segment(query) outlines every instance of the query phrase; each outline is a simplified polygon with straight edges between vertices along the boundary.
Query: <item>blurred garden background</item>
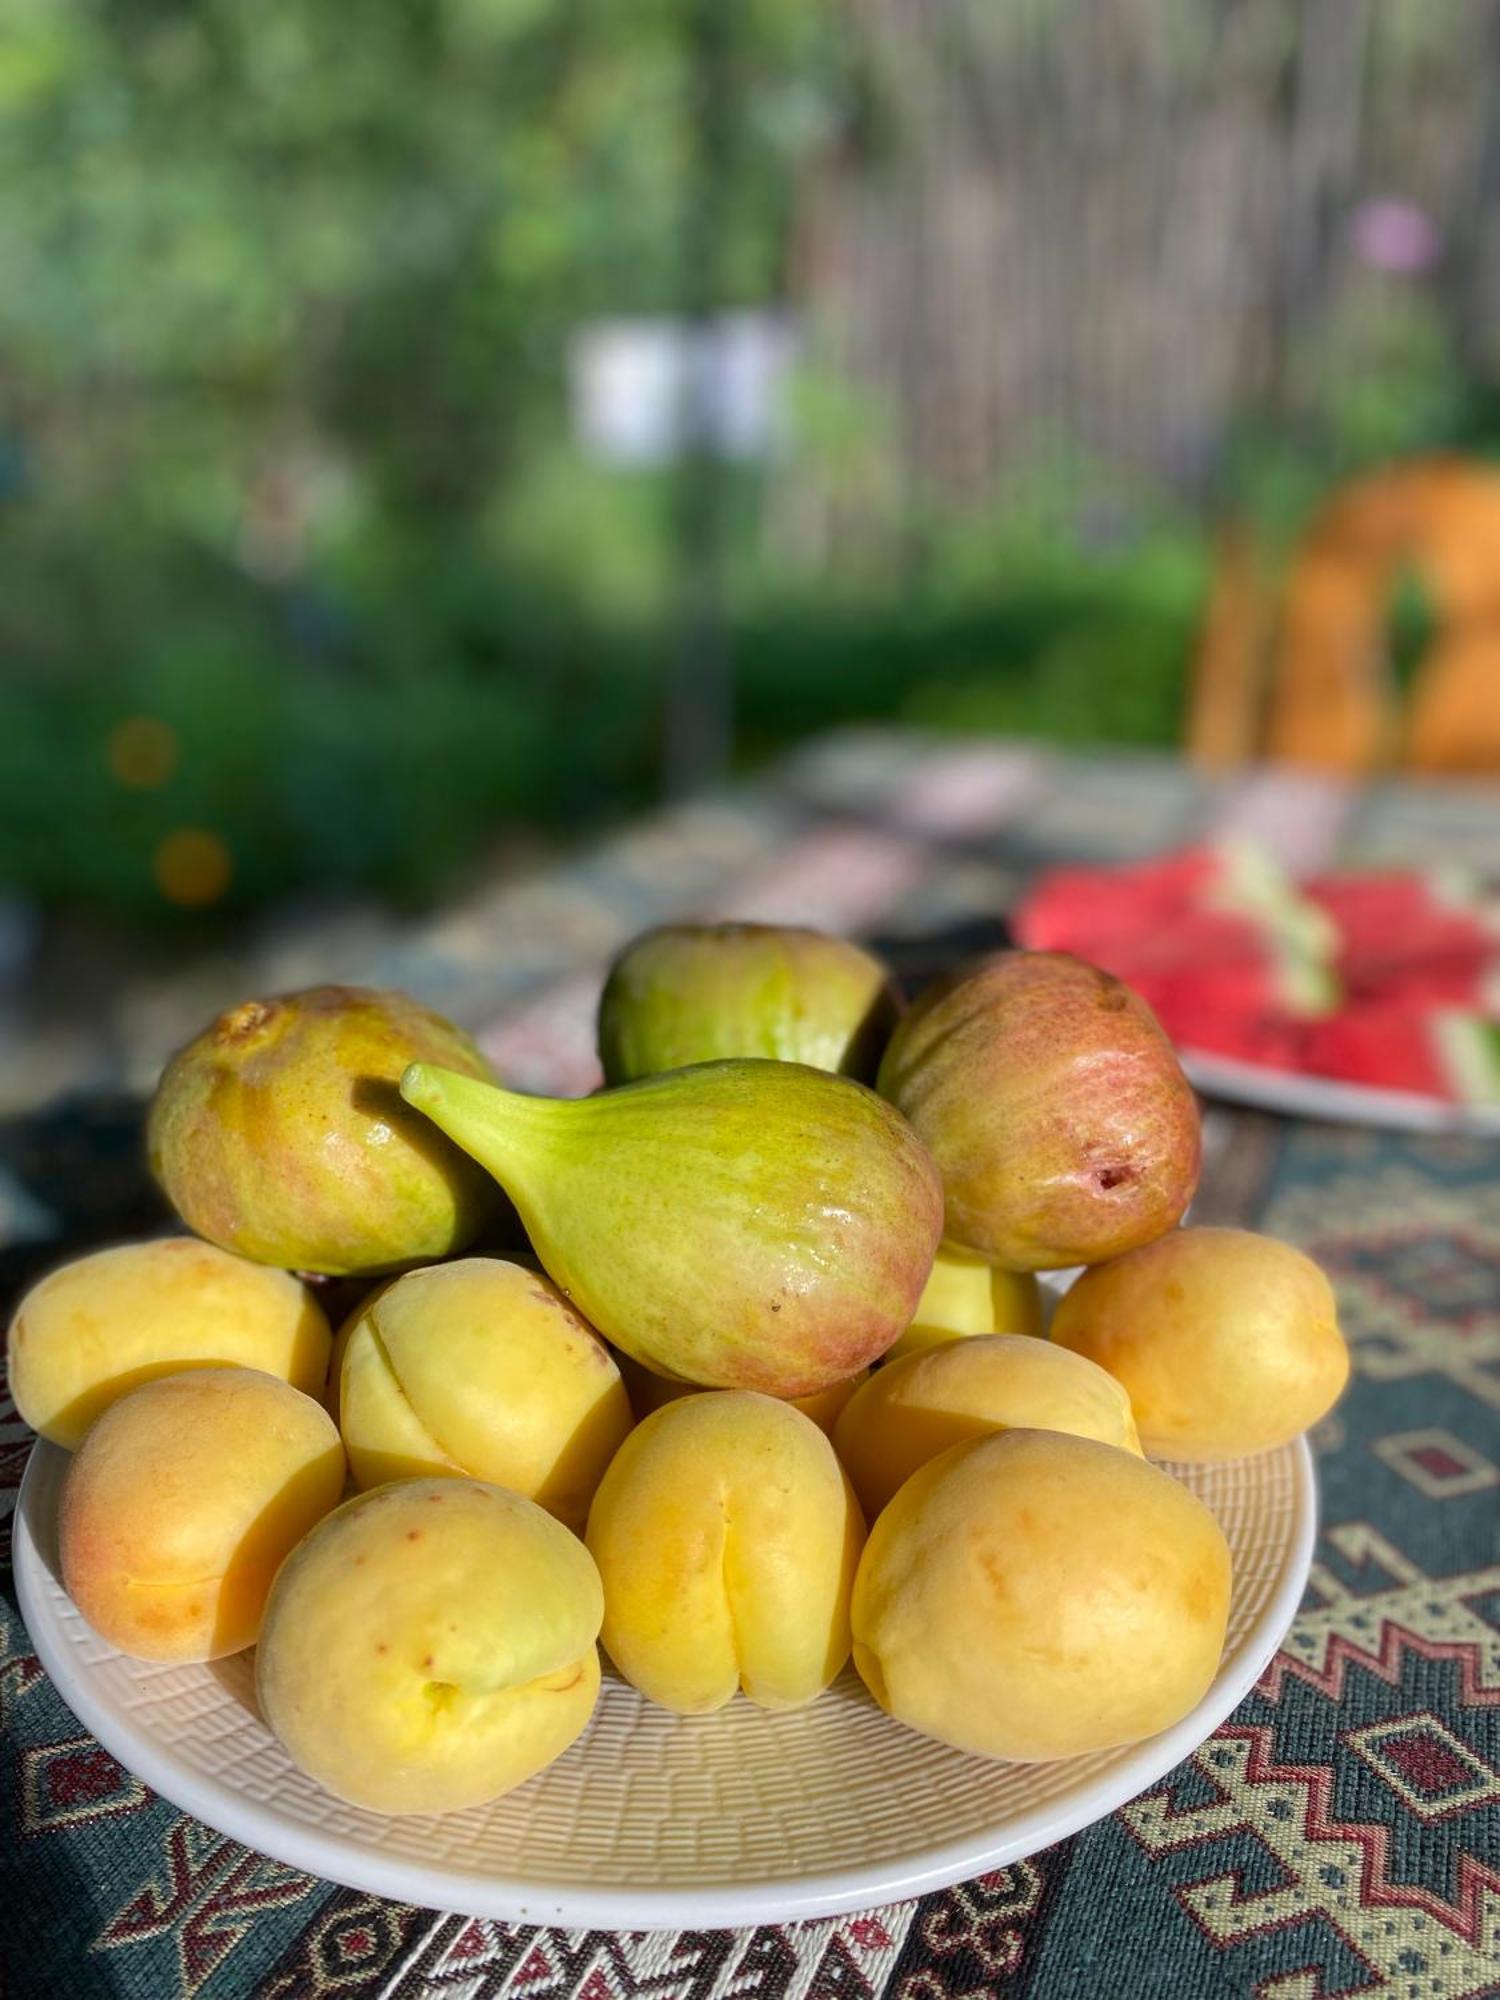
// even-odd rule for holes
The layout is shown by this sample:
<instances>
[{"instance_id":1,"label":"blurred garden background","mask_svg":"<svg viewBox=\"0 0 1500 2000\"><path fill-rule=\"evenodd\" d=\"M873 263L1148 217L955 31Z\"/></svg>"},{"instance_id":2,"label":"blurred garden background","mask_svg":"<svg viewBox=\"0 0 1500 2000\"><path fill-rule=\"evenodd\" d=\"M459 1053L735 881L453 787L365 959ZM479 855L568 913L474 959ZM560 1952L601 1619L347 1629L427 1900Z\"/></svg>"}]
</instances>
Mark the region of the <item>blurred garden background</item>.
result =
<instances>
[{"instance_id":1,"label":"blurred garden background","mask_svg":"<svg viewBox=\"0 0 1500 2000\"><path fill-rule=\"evenodd\" d=\"M0 857L0 960L74 927L172 952L308 898L428 905L476 869L547 851L662 796L716 781L818 728L864 718L1145 746L1181 740L1185 680L1221 530L1233 521L1282 550L1336 479L1412 450L1500 444L1500 9L1490 0L946 0L370 0L354 14L305 0L8 0L0 33ZM1424 611L1405 589L1390 606L1398 656Z\"/></svg>"}]
</instances>

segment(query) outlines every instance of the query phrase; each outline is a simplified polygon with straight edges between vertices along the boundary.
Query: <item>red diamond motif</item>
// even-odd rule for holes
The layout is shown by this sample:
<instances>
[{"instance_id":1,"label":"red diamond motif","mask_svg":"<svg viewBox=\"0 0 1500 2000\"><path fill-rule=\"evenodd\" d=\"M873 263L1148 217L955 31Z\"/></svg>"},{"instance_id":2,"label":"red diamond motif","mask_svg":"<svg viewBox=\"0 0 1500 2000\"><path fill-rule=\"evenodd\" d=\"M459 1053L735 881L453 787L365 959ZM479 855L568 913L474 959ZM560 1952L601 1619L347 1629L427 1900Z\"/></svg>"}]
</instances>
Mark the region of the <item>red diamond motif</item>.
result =
<instances>
[{"instance_id":1,"label":"red diamond motif","mask_svg":"<svg viewBox=\"0 0 1500 2000\"><path fill-rule=\"evenodd\" d=\"M471 1921L447 1949L449 1958L465 1959L477 1956L484 1952L488 1942L484 1926L478 1919Z\"/></svg>"},{"instance_id":2,"label":"red diamond motif","mask_svg":"<svg viewBox=\"0 0 1500 2000\"><path fill-rule=\"evenodd\" d=\"M1471 1469L1437 1445L1428 1445L1412 1451L1408 1456L1434 1478L1440 1480L1454 1479L1462 1476Z\"/></svg>"},{"instance_id":3,"label":"red diamond motif","mask_svg":"<svg viewBox=\"0 0 1500 2000\"><path fill-rule=\"evenodd\" d=\"M132 1776L90 1737L80 1737L62 1743L42 1746L23 1754L23 1784L25 1823L30 1831L51 1831L89 1821L136 1811L149 1802L152 1796L140 1780Z\"/></svg>"},{"instance_id":4,"label":"red diamond motif","mask_svg":"<svg viewBox=\"0 0 1500 2000\"><path fill-rule=\"evenodd\" d=\"M1408 1736L1387 1738L1382 1747L1386 1760L1395 1765L1414 1790L1435 1794L1473 1785L1475 1775L1452 1751L1430 1732L1419 1730Z\"/></svg>"},{"instance_id":5,"label":"red diamond motif","mask_svg":"<svg viewBox=\"0 0 1500 2000\"><path fill-rule=\"evenodd\" d=\"M83 1749L68 1757L55 1760L47 1769L45 1781L49 1804L59 1807L70 1807L94 1802L107 1796L119 1787L125 1775L116 1761L103 1748Z\"/></svg>"}]
</instances>

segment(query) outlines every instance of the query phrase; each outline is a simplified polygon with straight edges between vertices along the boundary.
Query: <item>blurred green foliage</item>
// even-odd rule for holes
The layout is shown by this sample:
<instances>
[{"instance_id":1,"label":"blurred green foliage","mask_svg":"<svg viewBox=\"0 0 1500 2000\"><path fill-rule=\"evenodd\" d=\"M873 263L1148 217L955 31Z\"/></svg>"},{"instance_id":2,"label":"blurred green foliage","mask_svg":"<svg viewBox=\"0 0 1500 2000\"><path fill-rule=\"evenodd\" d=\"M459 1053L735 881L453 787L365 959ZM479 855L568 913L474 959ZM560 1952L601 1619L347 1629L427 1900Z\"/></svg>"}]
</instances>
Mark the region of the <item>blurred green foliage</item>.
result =
<instances>
[{"instance_id":1,"label":"blurred green foliage","mask_svg":"<svg viewBox=\"0 0 1500 2000\"><path fill-rule=\"evenodd\" d=\"M705 0L647 0L626 10L578 0L372 0L355 15L306 0L8 0L0 45L0 875L48 904L98 903L138 918L169 916L152 864L173 828L208 828L232 856L231 910L248 909L310 883L430 898L501 828L525 821L570 831L652 795L677 583L672 478L584 466L567 442L564 359L568 330L591 314L668 311L683 298L695 187L693 39ZM726 606L745 759L820 726L887 714L939 727L1170 743L1209 559L1203 516L1100 477L1087 510L1059 496L1085 483L1043 466L1013 469L1002 508L922 514L909 563L836 583L768 553L763 475L732 475ZM744 0L734 12L735 174L716 211L717 290L732 304L784 297L799 173L838 132L870 123L864 84L831 4ZM1255 425L1228 447L1219 497L1284 539L1336 468L1485 428L1436 320L1414 291L1407 306L1337 328L1338 363L1316 437ZM810 369L795 400L796 440L825 480L858 491L880 476L882 413ZM165 723L177 748L169 770L143 784L111 767L116 731L138 715Z\"/></svg>"},{"instance_id":2,"label":"blurred green foliage","mask_svg":"<svg viewBox=\"0 0 1500 2000\"><path fill-rule=\"evenodd\" d=\"M96 899L145 913L163 912L151 860L170 828L200 824L228 843L241 907L310 881L429 896L494 828L519 820L562 821L639 796L651 778L669 558L668 499L651 484L580 477L562 446L564 336L590 312L662 310L679 295L692 139L687 9L676 0L616 8L526 0L376 0L355 19L307 0L251 9L222 0L11 0L0 35L0 637L8 692L0 748L0 870L47 901ZM719 208L722 294L757 299L777 286L792 158L821 135L824 24L795 0L752 0L736 56L745 105L733 186ZM123 787L109 770L111 730L134 714L164 721L180 745L174 772L155 788Z\"/></svg>"}]
</instances>

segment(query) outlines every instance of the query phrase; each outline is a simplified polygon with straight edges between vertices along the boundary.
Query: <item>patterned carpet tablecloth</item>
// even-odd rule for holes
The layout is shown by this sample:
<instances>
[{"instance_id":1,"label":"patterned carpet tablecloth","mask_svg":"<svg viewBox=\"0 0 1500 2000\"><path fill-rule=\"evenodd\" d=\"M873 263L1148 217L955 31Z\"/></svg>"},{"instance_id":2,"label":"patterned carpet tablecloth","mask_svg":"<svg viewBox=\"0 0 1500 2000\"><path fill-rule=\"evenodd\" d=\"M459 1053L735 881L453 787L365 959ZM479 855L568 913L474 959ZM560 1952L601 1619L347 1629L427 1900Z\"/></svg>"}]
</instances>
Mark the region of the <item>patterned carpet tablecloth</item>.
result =
<instances>
[{"instance_id":1,"label":"patterned carpet tablecloth","mask_svg":"<svg viewBox=\"0 0 1500 2000\"><path fill-rule=\"evenodd\" d=\"M628 2000L771 2000L989 1995L1055 2000L1253 1995L1285 2000L1377 1993L1433 2000L1500 1994L1500 1140L1379 1133L1214 1109L1199 1219L1252 1223L1307 1248L1333 1275L1356 1363L1349 1395L1316 1435L1323 1521L1309 1592L1288 1641L1241 1709L1165 1781L1088 1831L1026 1861L922 1900L823 1922L718 1932L603 1934L529 1929L406 1907L308 1877L220 1836L150 1792L84 1732L46 1680L18 1615L7 1562L1 1596L0 1996L390 2000ZM1035 868L1052 860L1130 858L1211 834L1254 834L1295 868L1346 861L1463 862L1500 877L1500 794L1476 787L1362 789L1264 771L1216 785L1161 757L1069 758L1016 745L944 744L892 732L827 738L738 792L659 814L545 875L491 889L357 956L335 953L320 975L404 986L476 1030L503 1073L523 1086L580 1091L594 1084L590 1018L607 956L634 929L680 912L814 922L876 940L909 978L1001 938L1000 917ZM6 1297L59 1256L156 1225L161 1213L139 1165L139 1106L124 1092L95 1094L0 1127L0 1257ZM0 1400L0 1490L9 1509L29 1445L9 1403Z\"/></svg>"}]
</instances>

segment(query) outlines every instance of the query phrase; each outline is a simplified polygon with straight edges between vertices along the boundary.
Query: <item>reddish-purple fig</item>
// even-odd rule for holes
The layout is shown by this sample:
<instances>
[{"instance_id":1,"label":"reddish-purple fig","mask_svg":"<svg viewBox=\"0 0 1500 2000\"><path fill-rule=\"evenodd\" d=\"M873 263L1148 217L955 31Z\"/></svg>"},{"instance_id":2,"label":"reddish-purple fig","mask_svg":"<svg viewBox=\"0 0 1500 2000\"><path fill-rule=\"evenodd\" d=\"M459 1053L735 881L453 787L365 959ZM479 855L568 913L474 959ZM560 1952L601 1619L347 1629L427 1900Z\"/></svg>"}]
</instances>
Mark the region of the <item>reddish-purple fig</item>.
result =
<instances>
[{"instance_id":1,"label":"reddish-purple fig","mask_svg":"<svg viewBox=\"0 0 1500 2000\"><path fill-rule=\"evenodd\" d=\"M1178 1223L1196 1188L1201 1162L1200 1118L1194 1096L1170 1043L1146 1004L1117 978L1066 954L1017 952L996 956L929 989L897 1028L880 1069L879 1089L905 1113L939 1165L945 1189L947 1239L1011 1270L1038 1270L1101 1262L1156 1238Z\"/></svg>"}]
</instances>

